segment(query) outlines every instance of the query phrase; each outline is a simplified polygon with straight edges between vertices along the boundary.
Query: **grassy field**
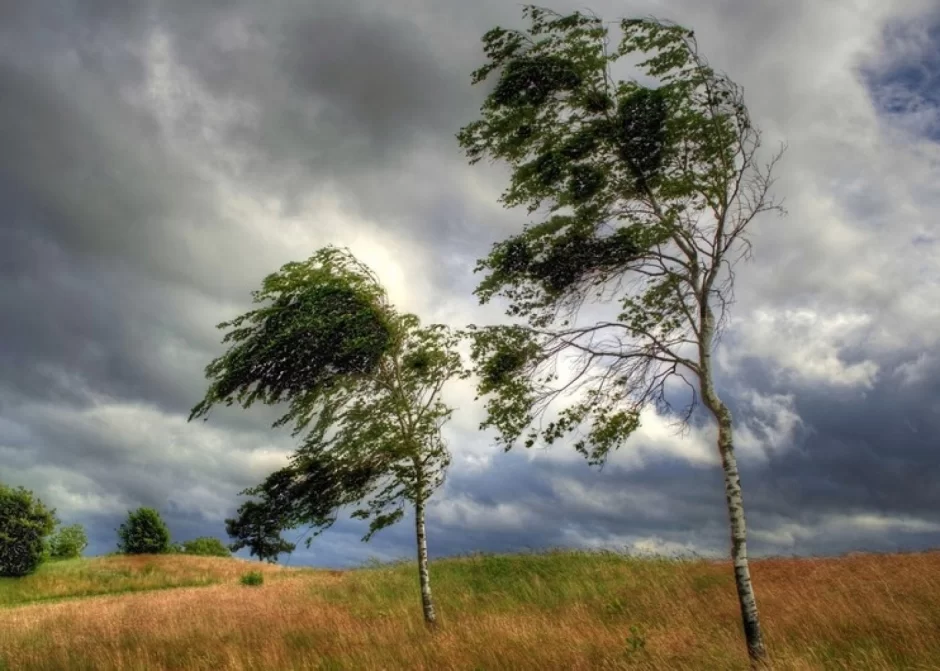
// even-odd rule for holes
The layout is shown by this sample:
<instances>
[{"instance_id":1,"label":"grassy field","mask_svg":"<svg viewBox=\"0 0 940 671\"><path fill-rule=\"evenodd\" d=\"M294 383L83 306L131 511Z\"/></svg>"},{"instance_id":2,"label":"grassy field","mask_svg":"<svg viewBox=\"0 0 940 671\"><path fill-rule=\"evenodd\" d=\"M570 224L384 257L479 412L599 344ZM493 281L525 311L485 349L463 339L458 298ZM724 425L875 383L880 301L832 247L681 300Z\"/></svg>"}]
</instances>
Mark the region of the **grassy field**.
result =
<instances>
[{"instance_id":1,"label":"grassy field","mask_svg":"<svg viewBox=\"0 0 940 671\"><path fill-rule=\"evenodd\" d=\"M26 579L0 579L0 669L190 670L391 669L465 670L516 669L748 669L730 566L724 562L627 557L615 554L555 552L540 555L478 556L434 561L430 569L442 627L430 634L422 625L415 568L404 564L341 572L273 567L240 560L174 556L112 557L52 563ZM940 552L900 555L857 555L838 558L752 560L752 570L773 669L940 669ZM261 569L266 577L262 587L240 585L241 574Z\"/></svg>"}]
</instances>

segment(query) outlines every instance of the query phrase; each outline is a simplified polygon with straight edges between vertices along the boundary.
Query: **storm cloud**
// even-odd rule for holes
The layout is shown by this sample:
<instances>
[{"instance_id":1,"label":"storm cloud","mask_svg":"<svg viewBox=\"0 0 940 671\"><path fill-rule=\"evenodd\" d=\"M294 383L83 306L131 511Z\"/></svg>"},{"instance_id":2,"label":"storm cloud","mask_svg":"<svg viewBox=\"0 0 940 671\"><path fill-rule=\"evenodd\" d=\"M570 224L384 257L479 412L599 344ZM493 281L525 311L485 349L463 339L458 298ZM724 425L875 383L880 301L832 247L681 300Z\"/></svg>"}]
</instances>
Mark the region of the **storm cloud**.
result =
<instances>
[{"instance_id":1,"label":"storm cloud","mask_svg":"<svg viewBox=\"0 0 940 671\"><path fill-rule=\"evenodd\" d=\"M219 410L206 422L185 422L189 410L205 392L204 366L224 350L214 325L242 313L263 276L328 244L346 245L377 272L399 307L457 326L502 320L500 307L476 305L473 266L492 244L526 224L525 212L505 211L497 201L509 173L499 165L468 166L453 135L476 115L486 90L470 84L470 72L482 63L481 35L494 25L521 26L519 7L506 3L249 0L121 2L100 0L80 3L3 3L0 17L0 481L33 489L67 521L87 524L94 554L114 549L116 527L130 507L156 505L178 539L224 534L222 520L239 506L238 492L282 465L295 444L286 430L270 430L274 409ZM691 26L710 62L740 84L768 147L788 142L775 189L789 216L760 218L752 228L754 259L739 268L733 318L719 348L719 387L735 415L752 554L827 554L858 550L918 549L940 545L940 349L940 253L936 223L940 207L940 15L929 1L843 3L650 0L625 5L604 0L590 8L605 19L652 14ZM725 555L729 533L712 427L701 412L682 436L655 412L603 470L591 469L567 446L503 454L478 427L483 415L470 387L458 385L449 393L458 410L445 432L455 461L428 514L431 555L568 546ZM344 519L289 562L336 566L412 555L413 538L406 521L362 545L363 525Z\"/></svg>"}]
</instances>

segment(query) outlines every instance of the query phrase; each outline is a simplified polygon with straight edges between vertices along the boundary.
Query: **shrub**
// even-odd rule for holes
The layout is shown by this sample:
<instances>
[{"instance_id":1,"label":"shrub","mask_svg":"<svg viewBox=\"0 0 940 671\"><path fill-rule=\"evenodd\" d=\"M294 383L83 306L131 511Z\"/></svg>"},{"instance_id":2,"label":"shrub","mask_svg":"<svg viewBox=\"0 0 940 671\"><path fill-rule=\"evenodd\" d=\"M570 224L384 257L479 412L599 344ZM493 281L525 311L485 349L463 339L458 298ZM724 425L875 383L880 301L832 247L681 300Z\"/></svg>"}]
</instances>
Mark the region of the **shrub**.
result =
<instances>
[{"instance_id":1,"label":"shrub","mask_svg":"<svg viewBox=\"0 0 940 671\"><path fill-rule=\"evenodd\" d=\"M259 571L252 571L241 576L240 580L243 585L252 586L259 586L263 584L264 579L263 574Z\"/></svg>"},{"instance_id":2,"label":"shrub","mask_svg":"<svg viewBox=\"0 0 940 671\"><path fill-rule=\"evenodd\" d=\"M55 510L49 508L30 491L22 487L14 489L0 484L0 576L11 577L20 577L33 573L43 561L46 548L46 537L53 532L56 523Z\"/></svg>"},{"instance_id":3,"label":"shrub","mask_svg":"<svg viewBox=\"0 0 940 671\"><path fill-rule=\"evenodd\" d=\"M186 554L204 556L231 557L231 551L225 546L221 540L213 537L200 537L195 539L184 542L180 544L180 552Z\"/></svg>"},{"instance_id":4,"label":"shrub","mask_svg":"<svg viewBox=\"0 0 940 671\"><path fill-rule=\"evenodd\" d=\"M50 558L61 559L79 558L88 544L88 539L84 529L80 523L68 526L62 527L53 535L48 544L48 550Z\"/></svg>"},{"instance_id":5,"label":"shrub","mask_svg":"<svg viewBox=\"0 0 940 671\"><path fill-rule=\"evenodd\" d=\"M128 518L117 530L119 538L118 549L122 554L161 554L170 552L170 533L159 513L153 508L142 507L130 512Z\"/></svg>"}]
</instances>

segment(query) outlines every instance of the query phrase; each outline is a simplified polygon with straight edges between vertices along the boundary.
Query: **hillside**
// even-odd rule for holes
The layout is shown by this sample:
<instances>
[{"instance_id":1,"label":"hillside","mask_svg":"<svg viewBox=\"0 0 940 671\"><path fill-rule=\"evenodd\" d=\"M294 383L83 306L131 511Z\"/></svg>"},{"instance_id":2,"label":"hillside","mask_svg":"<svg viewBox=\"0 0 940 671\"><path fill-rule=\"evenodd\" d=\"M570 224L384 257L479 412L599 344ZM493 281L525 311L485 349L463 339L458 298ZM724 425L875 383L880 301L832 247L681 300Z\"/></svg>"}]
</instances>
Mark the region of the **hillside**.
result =
<instances>
[{"instance_id":1,"label":"hillside","mask_svg":"<svg viewBox=\"0 0 940 671\"><path fill-rule=\"evenodd\" d=\"M730 566L725 562L628 557L610 553L555 552L537 555L475 556L433 561L431 571L442 627L432 634L423 630L414 568L405 564L342 571L284 568L240 560L176 556L106 557L47 564L27 579L0 579L0 669L202 669L223 670L336 669L747 669ZM897 555L852 555L839 558L754 560L751 567L775 669L940 669L940 552ZM241 585L238 578L250 570L263 570L266 582L258 588Z\"/></svg>"}]
</instances>

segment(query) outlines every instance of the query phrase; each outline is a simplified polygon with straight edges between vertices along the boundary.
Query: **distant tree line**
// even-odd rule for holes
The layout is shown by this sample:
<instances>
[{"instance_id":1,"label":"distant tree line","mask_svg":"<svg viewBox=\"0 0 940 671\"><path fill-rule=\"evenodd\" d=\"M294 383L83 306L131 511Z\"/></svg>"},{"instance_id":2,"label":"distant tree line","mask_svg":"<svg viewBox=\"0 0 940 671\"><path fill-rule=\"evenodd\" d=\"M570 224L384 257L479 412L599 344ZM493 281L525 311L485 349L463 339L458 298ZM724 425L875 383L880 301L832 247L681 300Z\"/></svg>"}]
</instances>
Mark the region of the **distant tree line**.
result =
<instances>
[{"instance_id":1,"label":"distant tree line","mask_svg":"<svg viewBox=\"0 0 940 671\"><path fill-rule=\"evenodd\" d=\"M23 487L14 488L0 483L0 577L23 577L34 573L44 562L80 558L88 545L88 538L84 528L81 524L61 525L54 508L49 507L31 491ZM168 528L157 510L145 507L129 512L127 520L117 529L118 540L117 549L118 554L179 554L224 557L231 557L231 551L219 538L201 537L180 542L172 542Z\"/></svg>"}]
</instances>

